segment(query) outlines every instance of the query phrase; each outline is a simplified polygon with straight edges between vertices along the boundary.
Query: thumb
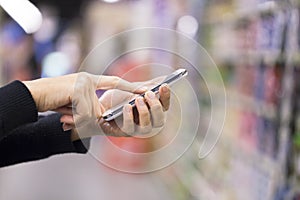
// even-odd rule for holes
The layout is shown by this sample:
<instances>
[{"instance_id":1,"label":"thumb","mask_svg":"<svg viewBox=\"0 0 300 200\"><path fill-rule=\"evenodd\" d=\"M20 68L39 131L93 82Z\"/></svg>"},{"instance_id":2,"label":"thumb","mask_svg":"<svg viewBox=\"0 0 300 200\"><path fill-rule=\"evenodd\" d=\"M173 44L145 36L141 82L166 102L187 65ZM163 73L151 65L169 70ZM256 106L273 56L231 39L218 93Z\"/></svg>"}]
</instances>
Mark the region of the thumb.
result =
<instances>
[{"instance_id":1,"label":"thumb","mask_svg":"<svg viewBox=\"0 0 300 200\"><path fill-rule=\"evenodd\" d=\"M119 77L115 76L106 76L102 75L98 76L97 75L93 75L93 79L97 89L101 89L105 90L112 89L117 89L134 93L142 93L146 92L147 88L143 87L141 86L144 86L140 83L136 82L129 82Z\"/></svg>"}]
</instances>

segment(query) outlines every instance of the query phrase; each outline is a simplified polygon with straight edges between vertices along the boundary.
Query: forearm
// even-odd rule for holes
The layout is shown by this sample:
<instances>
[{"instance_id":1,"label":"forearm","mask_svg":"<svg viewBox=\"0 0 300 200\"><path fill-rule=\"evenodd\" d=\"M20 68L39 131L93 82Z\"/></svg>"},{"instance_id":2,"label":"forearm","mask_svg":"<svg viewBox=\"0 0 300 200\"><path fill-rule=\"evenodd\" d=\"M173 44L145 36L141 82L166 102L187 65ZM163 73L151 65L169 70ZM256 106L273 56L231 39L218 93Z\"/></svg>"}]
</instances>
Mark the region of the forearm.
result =
<instances>
[{"instance_id":1,"label":"forearm","mask_svg":"<svg viewBox=\"0 0 300 200\"><path fill-rule=\"evenodd\" d=\"M86 144L84 144L79 140L72 141L72 136L71 131L64 132L61 127L60 118L60 114L56 114L41 119L37 122L25 125L10 132L9 136L0 141L0 167L31 161L36 160L43 159L53 155L65 153L86 153L89 145L89 139L85 140Z\"/></svg>"}]
</instances>

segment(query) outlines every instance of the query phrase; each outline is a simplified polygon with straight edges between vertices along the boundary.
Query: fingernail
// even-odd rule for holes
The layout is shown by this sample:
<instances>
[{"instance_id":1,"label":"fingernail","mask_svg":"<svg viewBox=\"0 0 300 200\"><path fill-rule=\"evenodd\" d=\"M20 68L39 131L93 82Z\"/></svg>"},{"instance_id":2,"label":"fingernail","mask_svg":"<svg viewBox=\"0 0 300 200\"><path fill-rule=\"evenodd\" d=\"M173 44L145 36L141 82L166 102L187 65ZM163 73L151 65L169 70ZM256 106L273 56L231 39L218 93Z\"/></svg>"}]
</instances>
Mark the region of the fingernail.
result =
<instances>
[{"instance_id":1,"label":"fingernail","mask_svg":"<svg viewBox=\"0 0 300 200\"><path fill-rule=\"evenodd\" d=\"M162 86L162 91L165 93L169 91L167 90L169 90L167 85L165 84L163 85Z\"/></svg>"},{"instance_id":2,"label":"fingernail","mask_svg":"<svg viewBox=\"0 0 300 200\"><path fill-rule=\"evenodd\" d=\"M129 113L131 112L131 106L129 105L125 105L125 111Z\"/></svg>"},{"instance_id":3,"label":"fingernail","mask_svg":"<svg viewBox=\"0 0 300 200\"><path fill-rule=\"evenodd\" d=\"M72 126L65 124L64 123L62 127L64 131L67 131L72 129Z\"/></svg>"},{"instance_id":4,"label":"fingernail","mask_svg":"<svg viewBox=\"0 0 300 200\"><path fill-rule=\"evenodd\" d=\"M154 99L155 98L155 94L152 92L147 92L147 95L150 99Z\"/></svg>"},{"instance_id":5,"label":"fingernail","mask_svg":"<svg viewBox=\"0 0 300 200\"><path fill-rule=\"evenodd\" d=\"M142 98L138 98L137 100L139 105L142 106L146 105L145 104L144 99Z\"/></svg>"}]
</instances>

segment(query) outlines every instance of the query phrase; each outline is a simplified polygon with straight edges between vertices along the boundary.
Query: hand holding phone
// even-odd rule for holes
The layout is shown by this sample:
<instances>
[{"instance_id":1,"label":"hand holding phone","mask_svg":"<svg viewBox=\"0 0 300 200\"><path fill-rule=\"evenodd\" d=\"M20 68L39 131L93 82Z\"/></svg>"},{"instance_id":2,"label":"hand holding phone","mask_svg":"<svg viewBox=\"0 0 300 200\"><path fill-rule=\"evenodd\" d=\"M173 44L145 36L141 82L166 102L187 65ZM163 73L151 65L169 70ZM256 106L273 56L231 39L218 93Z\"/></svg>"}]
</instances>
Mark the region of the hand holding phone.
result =
<instances>
[{"instance_id":1,"label":"hand holding phone","mask_svg":"<svg viewBox=\"0 0 300 200\"><path fill-rule=\"evenodd\" d=\"M185 69L179 69L174 72L166 77L162 82L151 89L150 91L154 92L156 94L158 93L160 86L162 86L164 84L172 85L174 83L180 80L188 74L187 70ZM124 105L127 104L129 104L133 106L131 107L135 107L135 98L128 102L121 104L118 105L104 112L102 116L105 121L110 121L122 115ZM144 94L139 95L143 97L145 96L145 92Z\"/></svg>"}]
</instances>

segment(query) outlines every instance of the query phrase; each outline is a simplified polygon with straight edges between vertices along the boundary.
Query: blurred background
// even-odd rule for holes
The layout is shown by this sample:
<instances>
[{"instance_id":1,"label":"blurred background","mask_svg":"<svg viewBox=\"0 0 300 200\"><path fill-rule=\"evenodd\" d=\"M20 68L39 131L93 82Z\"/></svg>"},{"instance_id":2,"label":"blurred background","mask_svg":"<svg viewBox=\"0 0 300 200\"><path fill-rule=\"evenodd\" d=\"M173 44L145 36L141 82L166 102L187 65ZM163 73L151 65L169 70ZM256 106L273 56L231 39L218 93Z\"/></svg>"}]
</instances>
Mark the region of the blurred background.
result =
<instances>
[{"instance_id":1,"label":"blurred background","mask_svg":"<svg viewBox=\"0 0 300 200\"><path fill-rule=\"evenodd\" d=\"M192 72L188 79L195 86L202 117L197 139L183 156L173 164L156 172L136 175L119 172L103 165L89 155L57 155L45 160L17 165L0 169L0 199L6 200L95 199L140 199L217 200L263 200L300 199L300 105L299 101L300 89L299 47L300 41L299 0L185 0L59 0L31 0L42 11L43 19L42 27L35 33L28 36L2 9L0 21L0 83L3 85L15 79L28 80L43 77L51 77L76 72L81 69L83 60L91 50L111 36L125 30L141 27L157 27L175 30L200 43L208 52L220 70L226 89L227 98L226 119L221 138L209 156L201 160L197 157L199 148L203 135L200 130L207 129L210 117L205 117L210 110L209 94L204 82ZM136 81L146 80L168 71L163 66L179 66L183 62L176 57L161 52L152 54L140 52L121 57L104 72L108 74L122 75L138 66L153 62L158 63L156 67L136 69L124 77L129 80ZM156 139L119 138L109 138L117 146L137 152L151 152L161 143ZM108 160L132 167L149 165L151 160L134 160L111 152L108 146L105 151ZM102 55L103 57L116 54L122 49L134 43L136 38L114 42ZM178 121L169 119L166 131L168 139ZM145 35L143 40L163 40L156 35ZM98 137L92 141L92 148L100 145L102 139ZM222 88L216 83L213 93L218 94ZM193 112L193 106L183 107ZM215 77L206 77L213 82ZM189 54L197 54L191 50Z\"/></svg>"}]
</instances>

